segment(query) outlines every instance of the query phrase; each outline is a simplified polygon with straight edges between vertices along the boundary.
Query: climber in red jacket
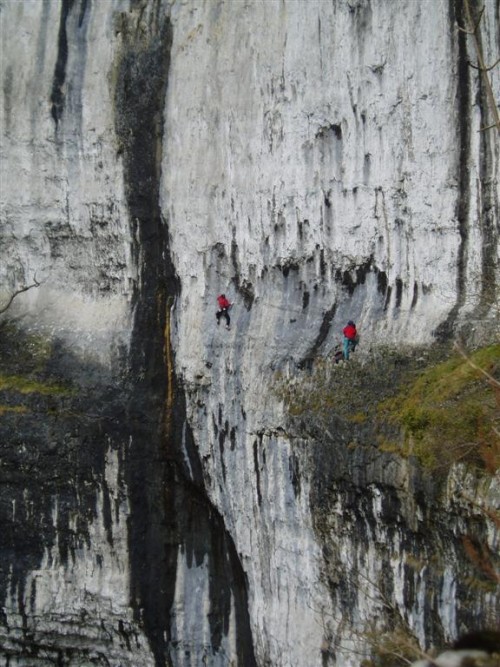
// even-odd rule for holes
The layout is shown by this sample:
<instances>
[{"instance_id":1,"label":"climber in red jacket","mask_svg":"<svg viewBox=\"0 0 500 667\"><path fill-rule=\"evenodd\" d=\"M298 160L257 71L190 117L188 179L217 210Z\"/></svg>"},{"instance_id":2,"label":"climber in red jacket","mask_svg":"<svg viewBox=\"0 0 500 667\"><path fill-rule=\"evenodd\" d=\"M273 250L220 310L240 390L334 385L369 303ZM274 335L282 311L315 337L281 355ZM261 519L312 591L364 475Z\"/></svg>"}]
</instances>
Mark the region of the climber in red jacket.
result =
<instances>
[{"instance_id":1,"label":"climber in red jacket","mask_svg":"<svg viewBox=\"0 0 500 667\"><path fill-rule=\"evenodd\" d=\"M229 308L232 306L224 294L220 294L217 298L219 309L216 313L217 323L219 326L221 316L225 317L226 323L226 329L230 330L230 323Z\"/></svg>"},{"instance_id":2,"label":"climber in red jacket","mask_svg":"<svg viewBox=\"0 0 500 667\"><path fill-rule=\"evenodd\" d=\"M357 344L357 338L358 340L356 325L352 320L349 320L343 331L344 338L343 339L343 351L345 360L349 360L350 351L354 352Z\"/></svg>"}]
</instances>

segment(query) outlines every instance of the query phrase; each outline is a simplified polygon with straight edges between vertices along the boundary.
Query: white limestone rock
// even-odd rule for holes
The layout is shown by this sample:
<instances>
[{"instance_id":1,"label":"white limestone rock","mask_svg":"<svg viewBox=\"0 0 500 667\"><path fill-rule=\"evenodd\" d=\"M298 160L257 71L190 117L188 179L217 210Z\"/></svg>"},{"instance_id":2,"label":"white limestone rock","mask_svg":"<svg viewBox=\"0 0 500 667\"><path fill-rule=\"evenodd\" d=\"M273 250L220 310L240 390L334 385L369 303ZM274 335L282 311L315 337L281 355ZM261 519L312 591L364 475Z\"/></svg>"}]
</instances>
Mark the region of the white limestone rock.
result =
<instances>
[{"instance_id":1,"label":"white limestone rock","mask_svg":"<svg viewBox=\"0 0 500 667\"><path fill-rule=\"evenodd\" d=\"M36 278L41 285L17 296L7 314L24 331L64 342L81 362L115 370L119 350L129 350L134 317L133 296L139 282L141 259L132 253L138 234L127 208L127 187L116 127L116 66L124 41L125 18L133 21L139 36L169 12L172 40L165 107L159 195L172 261L181 286L175 303L172 338L177 376L186 393L187 416L200 459L207 498L223 518L248 581L248 607L257 664L292 667L335 663L329 651L332 635L347 647L336 656L344 667L358 663L351 650L369 650L354 628L342 625L322 576L322 554L311 516L307 444L284 430L283 404L272 388L276 371L287 373L312 353L329 354L347 318L356 319L365 350L382 343L431 343L435 331L452 315L451 325L467 324L472 341L495 329L496 304L485 292L487 282L498 297L498 178L500 153L494 132L478 133L489 115L478 92L478 73L458 65L475 56L469 39L461 48L453 9L458 3L417 1L227 0L73 3L67 15L68 49L60 88L66 105L60 114L52 99L64 3L8 0L0 5L2 51L0 277L2 302ZM130 565L125 502L111 524L116 548L106 547L106 527L97 517L91 524L91 544L64 567L49 553L28 578L38 581L32 612L53 635L87 609L86 589L112 638L114 664L154 664L149 639L127 605ZM172 625L177 648L170 647L173 664L188 664L183 651L189 643L194 662L207 651L207 569L189 566L179 552ZM494 0L486 0L481 39L488 63L499 57L498 20ZM216 297L223 290L233 302L231 332L215 325ZM226 665L236 650L233 611L227 636L211 664ZM400 543L394 545L395 602L405 605L400 573L405 554ZM423 617L418 605L408 612L414 633L424 642ZM13 593L6 603L6 615L22 628L19 601ZM447 634L455 630L453 601L439 611ZM360 594L354 614L362 617L376 610ZM363 556L372 575L377 552L373 541ZM357 546L343 534L341 553L349 559ZM120 621L134 638L133 651L120 636ZM495 93L500 91L499 69L489 72ZM94 626L83 619L78 632L93 636ZM106 475L115 480L116 460L106 461ZM451 597L453 574L449 572L447 597Z\"/></svg>"}]
</instances>

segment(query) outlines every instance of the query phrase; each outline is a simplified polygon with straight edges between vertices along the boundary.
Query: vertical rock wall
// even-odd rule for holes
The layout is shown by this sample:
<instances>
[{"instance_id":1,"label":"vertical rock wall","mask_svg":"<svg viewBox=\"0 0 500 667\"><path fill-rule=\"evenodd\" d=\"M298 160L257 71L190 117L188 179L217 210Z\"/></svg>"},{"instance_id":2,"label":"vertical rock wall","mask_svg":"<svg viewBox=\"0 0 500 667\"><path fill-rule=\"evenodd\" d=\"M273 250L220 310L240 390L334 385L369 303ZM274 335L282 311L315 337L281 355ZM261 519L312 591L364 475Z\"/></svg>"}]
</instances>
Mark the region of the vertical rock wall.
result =
<instances>
[{"instance_id":1,"label":"vertical rock wall","mask_svg":"<svg viewBox=\"0 0 500 667\"><path fill-rule=\"evenodd\" d=\"M404 561L408 535L390 532L391 515L378 507L377 492L391 498L391 483L370 476L372 505L362 507L363 477L348 491L355 459L341 468L327 458L326 480L337 489L327 536L320 536L315 512L322 476L310 454L311 444L287 429L282 404L274 389L277 373L293 372L333 348L346 317L357 319L365 343L429 343L434 335L446 338L465 325L472 340L493 335L498 294L498 144L496 132L477 132L491 120L484 87L466 60L475 59L470 40L456 30L464 11L459 0L391 3L363 0L156 1L14 0L1 3L2 61L1 241L0 290L5 303L22 286L35 285L17 296L1 318L1 488L0 644L10 664L63 664L282 665L357 664L353 650L366 650L366 642L356 634L356 619L380 608L348 596L350 616L337 620L347 598L336 596L324 568L325 548L370 567L377 555L376 540L393 539L393 594L400 608L410 604L409 623L422 642L452 636L460 610L450 592L431 608L419 607L425 576L405 590ZM489 1L481 25L481 45L489 63L500 53L498 9ZM231 332L215 325L215 296L224 290L233 303ZM372 523L365 540L343 517L353 498L361 499L351 510ZM438 614L446 618L438 632L429 625ZM401 503L412 507L411 490L403 489ZM500 89L498 69L489 73L496 93ZM455 569L444 579L453 591Z\"/></svg>"},{"instance_id":2,"label":"vertical rock wall","mask_svg":"<svg viewBox=\"0 0 500 667\"><path fill-rule=\"evenodd\" d=\"M438 618L459 615L468 603L445 592L430 605L420 604L432 575L420 575L414 596L405 557L412 521L400 535L393 534L390 521L398 522L397 475L386 480L361 476L352 490L350 479L359 467L374 468L370 457L352 460L338 487L339 505L332 507L331 530L324 545L318 540L307 507L322 471L320 460L311 476L310 452L316 448L283 431L285 420L273 387L277 374L294 372L314 356L331 352L348 317L357 321L365 348L382 343L430 343L434 337L450 337L465 322L471 339L496 329L494 306L485 292L498 286L498 208L483 202L498 201L499 146L495 132L479 134L488 114L476 74L466 63L475 57L470 40L456 28L464 21L462 2L403 3L396 12L390 2L314 2L198 3L188 12L173 4L172 66L167 101L167 151L164 166L165 202L172 238L172 253L181 281L175 337L178 367L188 393L188 415L201 456L207 491L224 516L249 575L251 615L258 654L273 665L319 664L356 664L364 620L384 612L382 602L367 602L362 576L391 579L390 567L399 568L391 594L409 605L409 626L421 640L447 640L461 626ZM339 552L339 570L361 569L331 604L322 556ZM482 24L483 47L493 63L498 46L498 16L488 4ZM214 321L215 297L222 290L233 302L231 332L217 329ZM360 540L346 527L359 510ZM417 539L435 539L435 529L425 523ZM336 462L326 455L322 463L340 475ZM390 539L389 561L377 544ZM414 508L412 484L402 492ZM498 71L491 76L498 91Z\"/></svg>"},{"instance_id":3,"label":"vertical rock wall","mask_svg":"<svg viewBox=\"0 0 500 667\"><path fill-rule=\"evenodd\" d=\"M189 14L173 5L174 42L167 110L168 151L164 168L173 257L181 278L176 337L177 361L188 391L188 413L201 454L208 493L222 510L250 576L251 610L258 652L274 665L330 660L356 664L353 652L362 640L352 634L338 597L331 608L322 571L322 558L309 516L309 448L281 430L285 422L272 387L275 371L288 372L315 354L331 351L348 316L356 319L366 342L429 342L435 329L448 336L467 310L470 322L481 302L483 257L497 246L497 231L491 236L477 228L480 187L498 188L498 143L489 135L489 186L475 176L484 157L477 130L483 113L475 95L477 81L466 63L470 45L458 32L462 3L406 3L400 14L388 3L359 2L339 3L199 3ZM234 301L231 333L214 327L215 296L222 290ZM373 542L360 546L348 531L349 546L336 546L346 559L359 549L369 571L371 558L384 560ZM482 38L494 54L497 18L491 5ZM331 539L356 509L345 500L346 488ZM377 607L363 611L362 592L352 599L354 625ZM422 606L410 621L415 632L432 617ZM404 540L395 540L392 558L404 562ZM375 508L366 512L383 526L391 519ZM330 652L330 625L344 651ZM448 597L441 612L451 614L455 604ZM262 553L272 576L263 577ZM410 604L409 590L401 596ZM441 637L453 632L449 624Z\"/></svg>"},{"instance_id":4,"label":"vertical rock wall","mask_svg":"<svg viewBox=\"0 0 500 667\"><path fill-rule=\"evenodd\" d=\"M126 371L133 316L131 304L138 271L133 259L123 175L114 132L111 50L115 37L113 13L95 14L92 2L3 2L0 12L2 41L2 153L1 182L2 296L7 298L26 285L36 285L16 298L2 317L2 364L1 605L3 610L1 629L2 660L9 664L49 664L76 661L154 663L143 630L134 623L130 600L129 520L131 507L123 471L131 428L122 428L127 402Z\"/></svg>"},{"instance_id":5,"label":"vertical rock wall","mask_svg":"<svg viewBox=\"0 0 500 667\"><path fill-rule=\"evenodd\" d=\"M1 173L6 184L2 228L5 255L3 291L6 301L23 285L33 285L10 305L2 327L3 449L2 520L6 527L2 549L2 647L12 665L27 659L49 664L55 660L76 664L170 664L214 654L219 663L234 655L241 664L254 664L244 575L221 517L184 469L181 443L186 443L185 400L176 378L170 338L170 310L180 285L169 257L168 229L160 207L160 172L164 142L164 103L170 63L171 29L166 5L151 3L101 5L68 1L60 3L8 3L2 18L3 41L8 45L16 28L33 39L17 74L22 84L13 85L19 54L12 48L5 67L4 103L5 133L9 151ZM26 97L34 109L29 119L14 112ZM196 615L188 614L183 587L188 599L196 589ZM191 447L190 471L195 468L197 452ZM186 615L190 633L186 639L182 629Z\"/></svg>"}]
</instances>

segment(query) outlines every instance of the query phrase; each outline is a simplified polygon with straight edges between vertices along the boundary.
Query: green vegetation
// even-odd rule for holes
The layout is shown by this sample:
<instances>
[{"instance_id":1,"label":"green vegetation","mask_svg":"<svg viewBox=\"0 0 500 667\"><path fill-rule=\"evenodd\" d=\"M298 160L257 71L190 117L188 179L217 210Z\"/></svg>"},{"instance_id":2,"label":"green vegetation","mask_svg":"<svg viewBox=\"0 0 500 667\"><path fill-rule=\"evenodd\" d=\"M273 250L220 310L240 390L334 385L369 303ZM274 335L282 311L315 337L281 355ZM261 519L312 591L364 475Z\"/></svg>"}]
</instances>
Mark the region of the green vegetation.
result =
<instances>
[{"instance_id":1,"label":"green vegetation","mask_svg":"<svg viewBox=\"0 0 500 667\"><path fill-rule=\"evenodd\" d=\"M500 355L500 345L493 345L476 351L466 358L457 354L446 361L429 368L413 381L403 386L396 396L381 403L379 410L380 417L399 427L403 434L402 446L387 448L396 449L407 455L414 455L429 468L446 467L454 462L462 460L479 464L493 473L500 465L500 389L495 383L495 374L498 378ZM490 380L478 368L490 374Z\"/></svg>"},{"instance_id":2,"label":"green vegetation","mask_svg":"<svg viewBox=\"0 0 500 667\"><path fill-rule=\"evenodd\" d=\"M28 377L12 375L4 375L0 374L0 391L9 391L24 394L60 395L71 395L73 391L59 384L46 382L41 382Z\"/></svg>"},{"instance_id":3,"label":"green vegetation","mask_svg":"<svg viewBox=\"0 0 500 667\"><path fill-rule=\"evenodd\" d=\"M0 373L6 375L39 376L44 374L53 354L53 341L46 335L21 332L14 323L8 321L0 322Z\"/></svg>"},{"instance_id":4,"label":"green vegetation","mask_svg":"<svg viewBox=\"0 0 500 667\"><path fill-rule=\"evenodd\" d=\"M41 412L47 414L60 412L61 404L66 402L68 398L75 396L75 390L67 383L59 381L59 376L53 378L50 368L53 357L53 342L46 336L38 334L26 334L18 329L11 321L0 322L0 416L16 418Z\"/></svg>"},{"instance_id":5,"label":"green vegetation","mask_svg":"<svg viewBox=\"0 0 500 667\"><path fill-rule=\"evenodd\" d=\"M7 413L22 414L26 414L28 411L27 407L25 406L20 405L16 406L4 405L0 405L0 416L1 416Z\"/></svg>"},{"instance_id":6,"label":"green vegetation","mask_svg":"<svg viewBox=\"0 0 500 667\"><path fill-rule=\"evenodd\" d=\"M418 642L405 623L398 619L394 628L390 631L384 631L374 628L366 630L365 636L372 648L372 654L371 659L362 661L361 667L395 667L409 664L418 657L424 657L419 648Z\"/></svg>"},{"instance_id":7,"label":"green vegetation","mask_svg":"<svg viewBox=\"0 0 500 667\"><path fill-rule=\"evenodd\" d=\"M333 360L319 359L311 370L288 378L276 377L275 387L295 425L309 433L321 432L345 442L368 446L376 444L384 450L418 458L423 465L430 469L447 468L458 460L472 463L490 472L497 470L500 464L500 344L485 347L465 356L456 351L436 346L431 349L378 349L360 361L355 357L348 363L334 364Z\"/></svg>"}]
</instances>

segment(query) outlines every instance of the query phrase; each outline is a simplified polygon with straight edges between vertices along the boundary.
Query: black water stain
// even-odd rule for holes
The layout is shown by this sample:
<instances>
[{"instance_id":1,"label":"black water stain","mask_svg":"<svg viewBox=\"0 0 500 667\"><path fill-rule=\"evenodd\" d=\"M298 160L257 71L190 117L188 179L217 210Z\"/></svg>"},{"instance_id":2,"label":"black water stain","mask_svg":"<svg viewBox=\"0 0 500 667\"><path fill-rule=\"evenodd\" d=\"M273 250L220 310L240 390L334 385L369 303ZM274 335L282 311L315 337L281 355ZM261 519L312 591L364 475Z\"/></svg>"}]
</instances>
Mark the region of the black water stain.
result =
<instances>
[{"instance_id":1,"label":"black water stain","mask_svg":"<svg viewBox=\"0 0 500 667\"><path fill-rule=\"evenodd\" d=\"M332 136L337 140L342 140L342 129L340 125L335 123L331 123L323 126L321 126L317 131L314 137L324 139L330 137L328 136Z\"/></svg>"},{"instance_id":2,"label":"black water stain","mask_svg":"<svg viewBox=\"0 0 500 667\"><path fill-rule=\"evenodd\" d=\"M379 293L385 296L388 286L388 278L386 272L384 271L379 270L378 272L377 270L377 288Z\"/></svg>"},{"instance_id":3,"label":"black water stain","mask_svg":"<svg viewBox=\"0 0 500 667\"><path fill-rule=\"evenodd\" d=\"M310 301L310 295L309 291L305 290L303 293L302 302L302 308L303 310L307 309L308 306Z\"/></svg>"},{"instance_id":4,"label":"black water stain","mask_svg":"<svg viewBox=\"0 0 500 667\"><path fill-rule=\"evenodd\" d=\"M301 481L300 466L298 457L293 453L289 458L289 469L290 477L294 491L295 497L299 496L301 492Z\"/></svg>"},{"instance_id":5,"label":"black water stain","mask_svg":"<svg viewBox=\"0 0 500 667\"><path fill-rule=\"evenodd\" d=\"M399 276L395 281L396 288L395 305L396 309L401 307L403 291L403 282L402 280Z\"/></svg>"},{"instance_id":6,"label":"black water stain","mask_svg":"<svg viewBox=\"0 0 500 667\"><path fill-rule=\"evenodd\" d=\"M225 484L226 481L226 467L224 457L225 444L225 440L227 435L229 426L227 421L226 421L223 429L220 430L218 436L220 455L222 474L223 480Z\"/></svg>"},{"instance_id":7,"label":"black water stain","mask_svg":"<svg viewBox=\"0 0 500 667\"><path fill-rule=\"evenodd\" d=\"M87 9L90 4L91 0L80 0L80 11L78 21L78 27L81 28L83 24Z\"/></svg>"},{"instance_id":8,"label":"black water stain","mask_svg":"<svg viewBox=\"0 0 500 667\"><path fill-rule=\"evenodd\" d=\"M3 100L5 124L5 133L8 137L10 133L12 114L12 103L13 81L13 69L10 65L6 67L3 83Z\"/></svg>"},{"instance_id":9,"label":"black water stain","mask_svg":"<svg viewBox=\"0 0 500 667\"><path fill-rule=\"evenodd\" d=\"M123 158L126 199L131 222L132 253L140 275L134 291L135 317L130 356L130 405L128 417L132 434L125 465L130 507L128 532L131 569L131 603L136 621L142 622L158 667L169 664L168 641L170 634L170 605L173 599L172 575L175 581L176 556L168 553L168 538L165 532L169 514L165 500L165 487L168 475L167 454L173 443L165 443L165 408L167 397L167 373L165 367L164 335L169 297L174 299L180 288L168 251L168 236L159 205L159 189L161 146L163 131L163 112L170 60L171 28L167 19L159 31L138 37L133 25L128 25L124 33L125 44L117 65L115 100L115 126ZM137 419L137 414L149 414L148 420Z\"/></svg>"},{"instance_id":10,"label":"black water stain","mask_svg":"<svg viewBox=\"0 0 500 667\"><path fill-rule=\"evenodd\" d=\"M300 264L298 261L291 259L285 259L282 264L277 265L278 270L280 270L285 278L289 278L288 277L291 271L298 272L300 269Z\"/></svg>"},{"instance_id":11,"label":"black water stain","mask_svg":"<svg viewBox=\"0 0 500 667\"><path fill-rule=\"evenodd\" d=\"M331 324L335 316L337 305L334 303L332 307L324 314L319 332L314 342L302 359L298 363L298 368L310 368L320 349L327 337L331 328Z\"/></svg>"},{"instance_id":12,"label":"black water stain","mask_svg":"<svg viewBox=\"0 0 500 667\"><path fill-rule=\"evenodd\" d=\"M366 261L350 270L341 271L339 268L335 272L335 280L345 288L351 297L354 293L355 289L359 286L364 284L367 276L370 271L374 270L373 267L374 260L371 255Z\"/></svg>"},{"instance_id":13,"label":"black water stain","mask_svg":"<svg viewBox=\"0 0 500 667\"><path fill-rule=\"evenodd\" d=\"M324 278L326 274L327 268L327 264L325 258L325 253L324 248L320 248L320 276Z\"/></svg>"},{"instance_id":14,"label":"black water stain","mask_svg":"<svg viewBox=\"0 0 500 667\"><path fill-rule=\"evenodd\" d=\"M413 309L415 308L418 300L418 283L415 281L414 283L412 300L410 308Z\"/></svg>"},{"instance_id":15,"label":"black water stain","mask_svg":"<svg viewBox=\"0 0 500 667\"><path fill-rule=\"evenodd\" d=\"M82 103L81 96L84 79L87 42L86 31L89 23L85 19L91 4L90 0L62 0L58 39L58 47L50 100L51 104L51 114L57 130L66 108L70 109L70 116L74 122L78 122L78 129L74 127L70 129L72 133L81 132ZM74 44L75 52L75 57L78 61L78 67L74 68L72 81L68 85L67 78L68 44ZM72 34L68 34L68 22L74 7L79 4L79 10L77 22L72 28ZM41 71L44 55L44 45L41 34L36 52L42 61L36 64L37 71ZM48 16L48 5L44 3L42 19L42 34L46 32L46 27ZM32 118L32 126L34 126L34 118ZM37 113L36 108L33 115Z\"/></svg>"},{"instance_id":16,"label":"black water stain","mask_svg":"<svg viewBox=\"0 0 500 667\"><path fill-rule=\"evenodd\" d=\"M467 37L464 31L456 31L456 24L464 25L465 18L462 0L449 0L449 9L450 31L452 41L457 40L457 45L453 45L453 50L457 52L457 111L454 117L457 122L457 135L459 151L457 157L458 195L455 209L455 213L458 224L459 244L457 255L457 273L456 280L457 298L445 321L438 326L434 333L437 340L446 341L453 337L456 320L460 310L465 302L466 293L467 256L469 235L470 182L469 167L471 136L470 126L471 122L470 111L471 102L470 79L467 51Z\"/></svg>"},{"instance_id":17,"label":"black water stain","mask_svg":"<svg viewBox=\"0 0 500 667\"><path fill-rule=\"evenodd\" d=\"M236 427L232 427L229 434L230 442L230 447L231 451L234 451L236 447L236 431L237 431Z\"/></svg>"},{"instance_id":18,"label":"black water stain","mask_svg":"<svg viewBox=\"0 0 500 667\"><path fill-rule=\"evenodd\" d=\"M242 297L246 310L250 311L252 307L255 297L254 289L252 283L246 279L242 279L240 265L238 259L238 246L234 237L231 244L231 259L233 266L234 275L232 281L238 294Z\"/></svg>"},{"instance_id":19,"label":"black water stain","mask_svg":"<svg viewBox=\"0 0 500 667\"><path fill-rule=\"evenodd\" d=\"M254 441L253 448L254 467L256 478L256 482L257 500L259 508L262 504L262 496L260 486L260 473L258 455L258 445L257 441Z\"/></svg>"},{"instance_id":20,"label":"black water stain","mask_svg":"<svg viewBox=\"0 0 500 667\"><path fill-rule=\"evenodd\" d=\"M388 309L391 301L392 291L392 286L388 286L386 291L386 295L383 307L385 313Z\"/></svg>"},{"instance_id":21,"label":"black water stain","mask_svg":"<svg viewBox=\"0 0 500 667\"><path fill-rule=\"evenodd\" d=\"M63 89L66 77L66 69L68 54L68 47L67 28L66 24L68 16L74 4L74 0L61 0L61 11L58 38L58 44L57 55L53 80L51 98L51 115L57 127L62 116L64 108L65 96Z\"/></svg>"},{"instance_id":22,"label":"black water stain","mask_svg":"<svg viewBox=\"0 0 500 667\"><path fill-rule=\"evenodd\" d=\"M214 655L221 649L223 637L228 635L230 627L231 608L234 607L236 643L236 664L252 667L256 664L253 648L246 592L248 588L248 582L240 563L234 543L225 528L223 519L216 509L208 503L203 491L189 481L173 466L169 471L165 492L168 497L167 504L172 510L168 515L166 534L168 538L167 550L168 558L166 562L161 553L156 554L164 565L175 571L177 564L177 554L182 551L188 568L204 565L209 571L209 602L208 618L211 642L211 651ZM173 596L168 601L173 602Z\"/></svg>"}]
</instances>

